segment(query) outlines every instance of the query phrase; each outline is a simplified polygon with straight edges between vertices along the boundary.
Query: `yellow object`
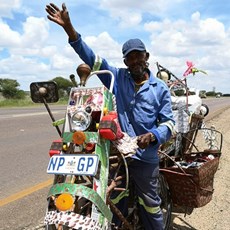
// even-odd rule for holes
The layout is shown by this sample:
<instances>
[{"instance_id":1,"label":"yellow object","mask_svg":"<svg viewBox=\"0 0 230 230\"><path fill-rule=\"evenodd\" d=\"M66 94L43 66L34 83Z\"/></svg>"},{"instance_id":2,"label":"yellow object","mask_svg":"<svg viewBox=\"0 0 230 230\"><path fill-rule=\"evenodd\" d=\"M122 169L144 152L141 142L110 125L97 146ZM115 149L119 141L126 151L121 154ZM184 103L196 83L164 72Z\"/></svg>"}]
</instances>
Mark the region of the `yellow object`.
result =
<instances>
[{"instance_id":1,"label":"yellow object","mask_svg":"<svg viewBox=\"0 0 230 230\"><path fill-rule=\"evenodd\" d=\"M96 123L96 129L100 128L99 127L99 123Z\"/></svg>"},{"instance_id":2,"label":"yellow object","mask_svg":"<svg viewBox=\"0 0 230 230\"><path fill-rule=\"evenodd\" d=\"M81 145L83 144L86 139L86 136L84 132L80 131L76 131L73 135L72 139L74 143L74 144Z\"/></svg>"},{"instance_id":3,"label":"yellow object","mask_svg":"<svg viewBox=\"0 0 230 230\"><path fill-rule=\"evenodd\" d=\"M149 80L145 80L139 83L133 82L136 84L134 85L140 86L144 84L144 83L148 81Z\"/></svg>"},{"instance_id":4,"label":"yellow object","mask_svg":"<svg viewBox=\"0 0 230 230\"><path fill-rule=\"evenodd\" d=\"M63 144L62 148L65 152L68 148L69 147L65 144Z\"/></svg>"},{"instance_id":5,"label":"yellow object","mask_svg":"<svg viewBox=\"0 0 230 230\"><path fill-rule=\"evenodd\" d=\"M108 113L108 108L106 107L104 107L103 112L104 115Z\"/></svg>"},{"instance_id":6,"label":"yellow object","mask_svg":"<svg viewBox=\"0 0 230 230\"><path fill-rule=\"evenodd\" d=\"M74 201L74 197L73 199L72 195L63 193L64 194L59 195L56 199L55 203L56 207L59 211L65 211L69 210L73 207Z\"/></svg>"}]
</instances>

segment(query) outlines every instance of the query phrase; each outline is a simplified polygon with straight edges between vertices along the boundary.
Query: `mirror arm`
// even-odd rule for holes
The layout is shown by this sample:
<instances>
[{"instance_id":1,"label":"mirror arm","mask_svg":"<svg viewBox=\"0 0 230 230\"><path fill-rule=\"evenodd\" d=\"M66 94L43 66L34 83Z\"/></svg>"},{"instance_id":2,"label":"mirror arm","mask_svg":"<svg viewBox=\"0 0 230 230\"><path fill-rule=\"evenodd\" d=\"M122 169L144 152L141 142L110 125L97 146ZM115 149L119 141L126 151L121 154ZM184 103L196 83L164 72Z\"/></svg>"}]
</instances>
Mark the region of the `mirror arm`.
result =
<instances>
[{"instance_id":1,"label":"mirror arm","mask_svg":"<svg viewBox=\"0 0 230 230\"><path fill-rule=\"evenodd\" d=\"M43 101L44 106L45 104L46 110L47 110L52 121L55 122L54 116L53 115L49 107L49 106L44 97L42 97ZM61 131L59 127L57 126L55 126L56 129L60 137L61 137Z\"/></svg>"}]
</instances>

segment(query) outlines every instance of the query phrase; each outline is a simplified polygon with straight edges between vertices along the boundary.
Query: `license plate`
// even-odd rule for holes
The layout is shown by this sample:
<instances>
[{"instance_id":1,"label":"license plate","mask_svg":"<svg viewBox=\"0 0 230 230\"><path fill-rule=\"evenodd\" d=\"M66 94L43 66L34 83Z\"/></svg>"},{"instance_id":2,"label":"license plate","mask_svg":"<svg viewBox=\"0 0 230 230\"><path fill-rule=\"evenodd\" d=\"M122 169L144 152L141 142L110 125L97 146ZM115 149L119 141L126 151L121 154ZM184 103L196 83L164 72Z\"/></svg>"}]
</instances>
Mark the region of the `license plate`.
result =
<instances>
[{"instance_id":1,"label":"license plate","mask_svg":"<svg viewBox=\"0 0 230 230\"><path fill-rule=\"evenodd\" d=\"M94 176L96 174L98 166L98 156L96 155L91 155L83 154L81 155L53 155L50 159L47 170L48 175L49 174L64 174L83 175L90 175Z\"/></svg>"}]
</instances>

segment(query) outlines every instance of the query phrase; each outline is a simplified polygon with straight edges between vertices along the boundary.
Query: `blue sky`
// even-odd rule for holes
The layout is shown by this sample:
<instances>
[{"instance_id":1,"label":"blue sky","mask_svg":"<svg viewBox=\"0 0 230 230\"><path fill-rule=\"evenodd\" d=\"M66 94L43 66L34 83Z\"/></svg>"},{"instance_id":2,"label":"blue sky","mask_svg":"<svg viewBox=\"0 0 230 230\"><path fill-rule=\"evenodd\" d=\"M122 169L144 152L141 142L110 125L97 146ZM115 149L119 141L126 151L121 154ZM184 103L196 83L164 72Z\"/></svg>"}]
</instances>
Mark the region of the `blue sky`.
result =
<instances>
[{"instance_id":1,"label":"blue sky","mask_svg":"<svg viewBox=\"0 0 230 230\"><path fill-rule=\"evenodd\" d=\"M229 18L230 6L229 0L146 0L65 0L73 24L75 28L96 53L105 58L113 65L120 67L124 67L121 50L122 44L130 38L139 38L143 40L150 54L150 67L153 73L157 73L156 62L167 68L181 79L186 67L186 61L192 61L196 68L207 71L208 75L200 73L188 77L189 86L210 91L214 90L217 92L230 93L229 79L230 75L230 22ZM0 78L17 79L22 90L29 90L30 83L34 81L46 81L58 76L69 78L69 74L76 73L76 67L82 62L69 45L67 37L62 28L47 19L45 7L50 1L41 0L37 1L19 0L0 0ZM61 7L62 1L56 0L52 2ZM91 79L90 84L94 84L98 81Z\"/></svg>"}]
</instances>

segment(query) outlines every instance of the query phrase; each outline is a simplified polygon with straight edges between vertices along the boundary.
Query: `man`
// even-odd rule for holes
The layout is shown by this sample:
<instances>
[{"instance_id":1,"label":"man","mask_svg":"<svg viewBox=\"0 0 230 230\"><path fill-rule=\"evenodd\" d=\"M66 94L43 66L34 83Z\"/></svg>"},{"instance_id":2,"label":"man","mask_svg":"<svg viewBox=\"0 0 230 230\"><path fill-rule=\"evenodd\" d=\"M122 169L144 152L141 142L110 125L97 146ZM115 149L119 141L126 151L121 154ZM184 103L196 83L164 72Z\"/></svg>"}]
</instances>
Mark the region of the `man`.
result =
<instances>
[{"instance_id":1,"label":"man","mask_svg":"<svg viewBox=\"0 0 230 230\"><path fill-rule=\"evenodd\" d=\"M124 43L122 50L124 61L127 68L117 68L110 66L106 60L97 56L93 52L82 39L80 34L76 32L72 24L66 7L64 3L62 5L62 10L52 3L46 6L46 10L48 14L48 19L62 26L69 38L69 43L82 60L94 70L104 69L112 71L115 77L115 80L113 92L116 97L118 117L122 131L127 133L130 137L138 137L138 148L136 153L133 157L134 159L129 167L130 173L133 177L140 207L142 221L146 230L159 230L163 229L163 218L160 206L161 201L157 193L158 178L159 172L159 161L157 151L159 146L170 138L174 124L171 106L171 99L169 91L165 83L154 77L148 68L148 64L149 54L146 50L145 46L141 40L137 39L131 39ZM111 78L108 74L98 76L105 86L109 89Z\"/></svg>"}]
</instances>

